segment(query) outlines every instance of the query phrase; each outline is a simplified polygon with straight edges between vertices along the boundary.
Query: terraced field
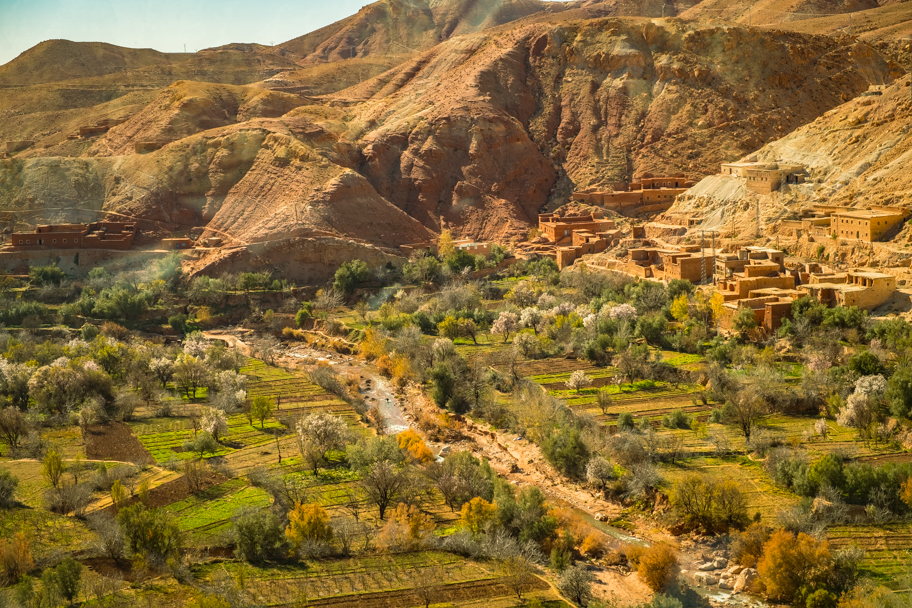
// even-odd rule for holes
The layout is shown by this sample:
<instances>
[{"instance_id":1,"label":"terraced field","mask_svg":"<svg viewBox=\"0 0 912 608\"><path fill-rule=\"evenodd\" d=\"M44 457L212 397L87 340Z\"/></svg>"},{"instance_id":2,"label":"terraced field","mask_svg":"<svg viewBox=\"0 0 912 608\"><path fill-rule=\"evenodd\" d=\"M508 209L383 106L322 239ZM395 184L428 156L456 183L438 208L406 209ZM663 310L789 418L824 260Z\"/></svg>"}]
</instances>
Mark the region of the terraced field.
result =
<instances>
[{"instance_id":1,"label":"terraced field","mask_svg":"<svg viewBox=\"0 0 912 608\"><path fill-rule=\"evenodd\" d=\"M776 514L781 510L799 502L798 496L777 486L762 467L762 463L740 456L724 458L706 457L692 458L681 464L659 466L668 492L676 481L696 472L704 479L729 480L736 482L745 494L748 506L748 513L751 517L759 511L763 522L770 524L774 522Z\"/></svg>"},{"instance_id":2,"label":"terraced field","mask_svg":"<svg viewBox=\"0 0 912 608\"><path fill-rule=\"evenodd\" d=\"M237 478L207 489L182 500L171 504L163 508L175 515L182 529L189 532L198 540L214 537L227 529L231 519L237 511L248 508L259 509L267 507L272 499L262 490L248 486L245 479Z\"/></svg>"},{"instance_id":3,"label":"terraced field","mask_svg":"<svg viewBox=\"0 0 912 608\"><path fill-rule=\"evenodd\" d=\"M321 605L340 605L361 604L355 596L404 591L430 583L439 586L441 598L434 603L450 598L461 588L474 583L496 582L498 578L491 565L461 558L451 554L436 552L420 552L395 555L379 555L348 559L324 560L303 565L271 566L257 569L237 564L224 564L230 574L238 575L234 570L245 568L244 578L252 583L249 588L257 589L256 600L267 605L289 605L301 599ZM221 565L200 567L195 573L203 581L215 575ZM411 603L393 602L387 605L414 605L419 602L412 598ZM547 587L540 580L538 587ZM256 585L260 581L269 583Z\"/></svg>"},{"instance_id":4,"label":"terraced field","mask_svg":"<svg viewBox=\"0 0 912 608\"><path fill-rule=\"evenodd\" d=\"M857 525L835 526L827 529L827 536L834 547L844 547L854 544L866 551L862 563L862 568L865 574L889 585L908 574L912 561L912 555L909 548L912 547L912 523L903 522L894 524L870 525Z\"/></svg>"}]
</instances>

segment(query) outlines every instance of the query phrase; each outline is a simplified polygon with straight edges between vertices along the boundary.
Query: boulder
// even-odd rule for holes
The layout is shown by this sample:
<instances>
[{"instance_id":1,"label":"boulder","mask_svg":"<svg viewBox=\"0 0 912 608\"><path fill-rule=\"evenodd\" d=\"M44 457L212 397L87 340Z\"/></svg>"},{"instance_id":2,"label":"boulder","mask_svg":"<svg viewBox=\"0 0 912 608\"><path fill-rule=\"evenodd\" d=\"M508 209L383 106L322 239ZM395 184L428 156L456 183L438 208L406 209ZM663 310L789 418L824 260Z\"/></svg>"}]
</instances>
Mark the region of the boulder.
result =
<instances>
[{"instance_id":1,"label":"boulder","mask_svg":"<svg viewBox=\"0 0 912 608\"><path fill-rule=\"evenodd\" d=\"M714 575L707 572L699 572L693 577L698 584L702 584L708 586L716 585L719 581L718 577L714 576Z\"/></svg>"},{"instance_id":2,"label":"boulder","mask_svg":"<svg viewBox=\"0 0 912 608\"><path fill-rule=\"evenodd\" d=\"M729 579L724 579L719 582L719 587L720 589L729 590L733 590L734 588L733 582Z\"/></svg>"},{"instance_id":3,"label":"boulder","mask_svg":"<svg viewBox=\"0 0 912 608\"><path fill-rule=\"evenodd\" d=\"M726 573L735 576L741 573L744 569L744 567L739 565L733 565L726 570Z\"/></svg>"},{"instance_id":4,"label":"boulder","mask_svg":"<svg viewBox=\"0 0 912 608\"><path fill-rule=\"evenodd\" d=\"M728 560L720 557L721 558L716 558L713 562L714 565L716 569L720 569L725 568L728 564Z\"/></svg>"},{"instance_id":5,"label":"boulder","mask_svg":"<svg viewBox=\"0 0 912 608\"><path fill-rule=\"evenodd\" d=\"M732 590L735 592L749 591L755 584L759 577L756 569L752 568L746 568L737 576Z\"/></svg>"},{"instance_id":6,"label":"boulder","mask_svg":"<svg viewBox=\"0 0 912 608\"><path fill-rule=\"evenodd\" d=\"M698 566L698 570L703 572L716 570L717 568L714 562L707 562Z\"/></svg>"}]
</instances>

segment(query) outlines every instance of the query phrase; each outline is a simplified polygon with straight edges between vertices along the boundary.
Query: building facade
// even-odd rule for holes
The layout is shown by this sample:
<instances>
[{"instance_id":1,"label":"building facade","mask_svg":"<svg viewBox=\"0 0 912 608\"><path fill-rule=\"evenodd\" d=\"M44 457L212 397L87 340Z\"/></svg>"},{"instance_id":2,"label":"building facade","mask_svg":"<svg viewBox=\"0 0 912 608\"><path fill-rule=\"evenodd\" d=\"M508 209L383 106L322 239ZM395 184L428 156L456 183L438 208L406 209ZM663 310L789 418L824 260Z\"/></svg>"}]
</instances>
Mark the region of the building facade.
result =
<instances>
[{"instance_id":1,"label":"building facade","mask_svg":"<svg viewBox=\"0 0 912 608\"><path fill-rule=\"evenodd\" d=\"M32 232L21 232L13 233L10 238L10 246L15 250L42 249L112 249L125 250L131 248L138 233L136 225L131 223L105 221L89 224L70 224L40 225Z\"/></svg>"}]
</instances>

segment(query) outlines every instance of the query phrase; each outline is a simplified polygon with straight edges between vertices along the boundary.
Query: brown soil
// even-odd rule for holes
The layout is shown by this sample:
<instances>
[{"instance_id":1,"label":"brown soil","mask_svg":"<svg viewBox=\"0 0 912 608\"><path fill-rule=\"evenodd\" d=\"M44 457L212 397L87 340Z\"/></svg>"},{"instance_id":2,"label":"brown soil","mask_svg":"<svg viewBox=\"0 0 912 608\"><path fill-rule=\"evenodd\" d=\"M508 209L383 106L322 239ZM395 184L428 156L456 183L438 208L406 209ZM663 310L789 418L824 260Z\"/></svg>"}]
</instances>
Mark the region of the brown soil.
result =
<instances>
[{"instance_id":1,"label":"brown soil","mask_svg":"<svg viewBox=\"0 0 912 608\"><path fill-rule=\"evenodd\" d=\"M410 608L424 603L417 593L410 590L391 591L360 594L356 597L350 596L336 597L309 601L308 607L348 606L356 605L360 608ZM444 601L455 602L516 595L507 585L497 579L453 584L435 587L433 603ZM551 587L544 581L536 578L530 590L545 590ZM292 606L296 604L284 604L280 606Z\"/></svg>"},{"instance_id":2,"label":"brown soil","mask_svg":"<svg viewBox=\"0 0 912 608\"><path fill-rule=\"evenodd\" d=\"M147 506L155 508L169 505L214 486L226 482L229 478L208 469L198 490L192 491L185 476L183 476L150 489L148 493ZM132 497L127 504L132 505L139 501L139 497ZM109 505L103 511L113 512L113 506Z\"/></svg>"},{"instance_id":3,"label":"brown soil","mask_svg":"<svg viewBox=\"0 0 912 608\"><path fill-rule=\"evenodd\" d=\"M90 568L95 572L101 575L114 578L121 577L125 580L134 583L150 578L153 575L149 572L137 571L133 569L130 560L124 559L118 561L107 557L90 557L78 559L85 566Z\"/></svg>"},{"instance_id":4,"label":"brown soil","mask_svg":"<svg viewBox=\"0 0 912 608\"><path fill-rule=\"evenodd\" d=\"M85 434L86 450L86 457L91 460L106 460L154 465L155 461L149 453L127 425L121 422L113 422L105 425L93 425L88 427Z\"/></svg>"}]
</instances>

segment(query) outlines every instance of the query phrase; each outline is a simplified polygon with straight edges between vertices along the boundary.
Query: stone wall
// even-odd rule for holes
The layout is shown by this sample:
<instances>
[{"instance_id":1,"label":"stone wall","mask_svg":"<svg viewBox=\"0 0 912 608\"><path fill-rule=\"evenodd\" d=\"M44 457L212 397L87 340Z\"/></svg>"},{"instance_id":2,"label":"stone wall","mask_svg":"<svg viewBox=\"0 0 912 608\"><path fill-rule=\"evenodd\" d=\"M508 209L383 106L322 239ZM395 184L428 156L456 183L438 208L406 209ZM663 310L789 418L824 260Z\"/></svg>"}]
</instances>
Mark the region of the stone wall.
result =
<instances>
[{"instance_id":1,"label":"stone wall","mask_svg":"<svg viewBox=\"0 0 912 608\"><path fill-rule=\"evenodd\" d=\"M143 251L133 250L127 251L88 249L66 251L52 250L6 251L0 252L0 270L15 274L27 274L30 267L56 264L69 275L75 277L83 277L96 266L104 267L110 272L144 270L168 253L160 251Z\"/></svg>"}]
</instances>

